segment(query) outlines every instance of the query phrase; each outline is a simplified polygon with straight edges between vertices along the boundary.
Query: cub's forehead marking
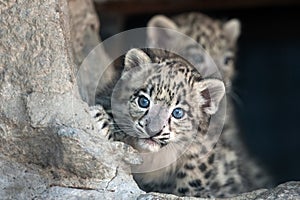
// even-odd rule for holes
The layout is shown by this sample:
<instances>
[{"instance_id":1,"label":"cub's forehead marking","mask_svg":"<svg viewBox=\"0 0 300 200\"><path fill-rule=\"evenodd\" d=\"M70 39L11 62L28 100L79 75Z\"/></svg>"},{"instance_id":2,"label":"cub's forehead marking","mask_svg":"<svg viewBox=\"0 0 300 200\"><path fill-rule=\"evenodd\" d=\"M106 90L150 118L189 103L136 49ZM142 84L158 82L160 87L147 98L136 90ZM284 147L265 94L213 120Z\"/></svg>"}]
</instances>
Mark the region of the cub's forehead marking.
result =
<instances>
[{"instance_id":1,"label":"cub's forehead marking","mask_svg":"<svg viewBox=\"0 0 300 200\"><path fill-rule=\"evenodd\" d=\"M154 54L151 58L151 64L145 67L141 68L139 72L145 80L141 80L141 86L136 86L136 90L142 91L148 94L150 99L155 102L159 101L163 101L169 106L174 106L179 104L183 101L187 101L191 100L194 95L194 83L200 81L201 81L202 77L197 69L190 63L186 60L174 54L169 54L165 57L160 57Z\"/></svg>"}]
</instances>

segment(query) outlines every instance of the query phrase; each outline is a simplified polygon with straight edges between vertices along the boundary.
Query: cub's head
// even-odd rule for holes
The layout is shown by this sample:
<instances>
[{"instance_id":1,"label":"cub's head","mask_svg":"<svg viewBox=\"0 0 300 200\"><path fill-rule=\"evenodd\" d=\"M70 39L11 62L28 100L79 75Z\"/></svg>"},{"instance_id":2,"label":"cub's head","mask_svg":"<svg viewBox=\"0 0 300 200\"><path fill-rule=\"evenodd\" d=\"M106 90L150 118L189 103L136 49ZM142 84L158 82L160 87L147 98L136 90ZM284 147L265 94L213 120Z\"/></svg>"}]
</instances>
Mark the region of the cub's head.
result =
<instances>
[{"instance_id":1,"label":"cub's head","mask_svg":"<svg viewBox=\"0 0 300 200\"><path fill-rule=\"evenodd\" d=\"M169 147L176 143L183 143L191 140L196 137L198 138L205 135L209 121L211 115L215 114L218 109L219 104L224 95L225 89L223 82L216 79L205 79L186 61L175 55L160 60L151 58L143 51L139 49L132 49L125 55L125 64L123 74L116 86L112 96L112 110L116 123L124 132L132 137L132 145L137 149L143 152L155 152L164 147Z\"/></svg>"}]
</instances>

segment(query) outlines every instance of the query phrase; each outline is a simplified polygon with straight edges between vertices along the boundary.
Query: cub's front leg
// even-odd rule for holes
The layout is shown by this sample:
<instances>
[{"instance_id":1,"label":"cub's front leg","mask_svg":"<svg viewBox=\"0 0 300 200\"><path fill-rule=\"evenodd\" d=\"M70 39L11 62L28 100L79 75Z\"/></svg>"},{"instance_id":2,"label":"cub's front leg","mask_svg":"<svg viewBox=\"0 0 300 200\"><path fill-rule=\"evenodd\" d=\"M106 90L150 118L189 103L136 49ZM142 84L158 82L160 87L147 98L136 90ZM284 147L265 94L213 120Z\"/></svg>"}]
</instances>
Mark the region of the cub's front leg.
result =
<instances>
[{"instance_id":1,"label":"cub's front leg","mask_svg":"<svg viewBox=\"0 0 300 200\"><path fill-rule=\"evenodd\" d=\"M95 121L96 122L96 126L97 132L103 136L108 140L114 140L113 133L113 119L109 116L101 105L97 105L95 106L91 106L89 111L90 113L90 114Z\"/></svg>"}]
</instances>

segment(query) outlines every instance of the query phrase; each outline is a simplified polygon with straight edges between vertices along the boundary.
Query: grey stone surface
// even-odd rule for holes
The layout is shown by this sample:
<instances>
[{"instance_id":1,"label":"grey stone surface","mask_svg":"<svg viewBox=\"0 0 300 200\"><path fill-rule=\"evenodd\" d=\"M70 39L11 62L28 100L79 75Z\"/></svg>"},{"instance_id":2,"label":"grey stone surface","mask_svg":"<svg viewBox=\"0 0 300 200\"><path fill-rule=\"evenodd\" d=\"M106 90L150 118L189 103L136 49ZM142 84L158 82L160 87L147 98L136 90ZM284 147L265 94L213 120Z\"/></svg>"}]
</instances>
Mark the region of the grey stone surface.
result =
<instances>
[{"instance_id":1,"label":"grey stone surface","mask_svg":"<svg viewBox=\"0 0 300 200\"><path fill-rule=\"evenodd\" d=\"M69 187L55 186L50 188L46 190L41 194L37 196L37 199L76 199L109 199L107 200L122 199L126 200L129 199L136 199L140 194L144 193L139 190L134 182L128 180L132 180L131 176L121 172L116 171L115 177L114 177L102 187L98 189L94 189L87 187Z\"/></svg>"},{"instance_id":2,"label":"grey stone surface","mask_svg":"<svg viewBox=\"0 0 300 200\"><path fill-rule=\"evenodd\" d=\"M226 198L226 200L280 200L299 200L300 198L300 182L286 182L286 183L279 185L276 187L272 189L266 190L268 189L263 189L252 191L253 192L244 193L232 198ZM138 198L138 200L174 200L201 199L207 199L205 198L196 198L182 197L178 197L173 195L165 194L151 193L147 193L149 194L141 194ZM222 198L218 199L216 200L222 200L220 199Z\"/></svg>"},{"instance_id":3,"label":"grey stone surface","mask_svg":"<svg viewBox=\"0 0 300 200\"><path fill-rule=\"evenodd\" d=\"M124 194L134 197L142 193L138 188L129 173L129 167L125 162L136 162L136 156L128 146L120 143L109 143L94 130L95 125L88 112L88 105L82 101L79 95L76 82L76 70L71 43L68 6L66 0L52 0L14 1L0 2L1 13L0 18L0 61L0 152L1 156L0 167L0 187L1 199L30 199L35 197L39 199L43 197L52 199L63 198L64 194L69 194L75 198L84 197L89 190L93 194L98 191L97 195L107 197ZM62 196L55 196L58 189Z\"/></svg>"},{"instance_id":4,"label":"grey stone surface","mask_svg":"<svg viewBox=\"0 0 300 200\"><path fill-rule=\"evenodd\" d=\"M75 62L79 67L83 60L94 47L100 43L99 32L100 23L99 22L98 17L94 9L92 0L68 0L68 3L70 15L70 23L72 28L71 35L72 40L71 43L75 58Z\"/></svg>"},{"instance_id":5,"label":"grey stone surface","mask_svg":"<svg viewBox=\"0 0 300 200\"><path fill-rule=\"evenodd\" d=\"M48 181L47 179L43 177L39 174L36 166L26 167L16 162L9 160L9 158L4 156L0 154L0 172L1 176L0 181L0 195L1 199L30 199L43 192L47 189Z\"/></svg>"},{"instance_id":6,"label":"grey stone surface","mask_svg":"<svg viewBox=\"0 0 300 200\"><path fill-rule=\"evenodd\" d=\"M256 199L257 196L267 191L267 189L258 189L260 190L256 190L251 192L244 193L232 198L228 198L231 200L249 200Z\"/></svg>"},{"instance_id":7,"label":"grey stone surface","mask_svg":"<svg viewBox=\"0 0 300 200\"><path fill-rule=\"evenodd\" d=\"M271 189L266 192L262 193L255 198L258 200L274 200L272 199L281 200L299 200L300 198L300 182L292 181L280 185L273 189Z\"/></svg>"},{"instance_id":8,"label":"grey stone surface","mask_svg":"<svg viewBox=\"0 0 300 200\"><path fill-rule=\"evenodd\" d=\"M205 198L186 197L179 197L174 195L168 194L151 193L147 193L149 194L142 194L136 199L139 200L205 200Z\"/></svg>"},{"instance_id":9,"label":"grey stone surface","mask_svg":"<svg viewBox=\"0 0 300 200\"><path fill-rule=\"evenodd\" d=\"M68 0L68 2L70 13L72 31L71 32L71 43L72 49L74 53L74 58L76 66L76 77L79 84L79 90L80 94L84 101L91 105L95 105L95 98L96 88L106 83L111 81L115 75L114 68L108 68L106 71L106 66L102 66L101 63L110 63L110 59L103 48L97 45L101 43L101 40L99 36L99 26L100 28L98 17L94 9L92 0ZM87 60L85 59L92 50L96 56ZM99 83L100 77L102 77L101 81ZM95 49L93 48L98 47Z\"/></svg>"}]
</instances>

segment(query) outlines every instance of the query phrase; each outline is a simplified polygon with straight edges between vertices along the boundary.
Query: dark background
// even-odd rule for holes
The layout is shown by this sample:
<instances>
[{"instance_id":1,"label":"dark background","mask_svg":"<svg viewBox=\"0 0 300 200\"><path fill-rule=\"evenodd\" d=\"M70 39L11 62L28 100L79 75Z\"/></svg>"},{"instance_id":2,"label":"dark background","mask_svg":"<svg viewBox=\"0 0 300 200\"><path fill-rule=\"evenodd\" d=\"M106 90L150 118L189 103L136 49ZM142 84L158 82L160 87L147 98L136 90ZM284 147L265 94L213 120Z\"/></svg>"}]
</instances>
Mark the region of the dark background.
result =
<instances>
[{"instance_id":1,"label":"dark background","mask_svg":"<svg viewBox=\"0 0 300 200\"><path fill-rule=\"evenodd\" d=\"M198 11L220 19L238 18L242 25L242 32L239 42L238 60L236 66L238 75L234 83L234 92L240 97L240 101L237 105L237 112L246 143L254 154L268 167L278 183L293 180L300 180L300 72L300 4L296 1L270 1L266 0L256 1L216 1L188 1L151 1L146 4L134 1L116 1L112 3L96 3L96 8L100 16L102 40L124 30L146 26L148 20L155 14L162 14L171 15L191 11ZM177 2L180 5L173 5Z\"/></svg>"}]
</instances>

